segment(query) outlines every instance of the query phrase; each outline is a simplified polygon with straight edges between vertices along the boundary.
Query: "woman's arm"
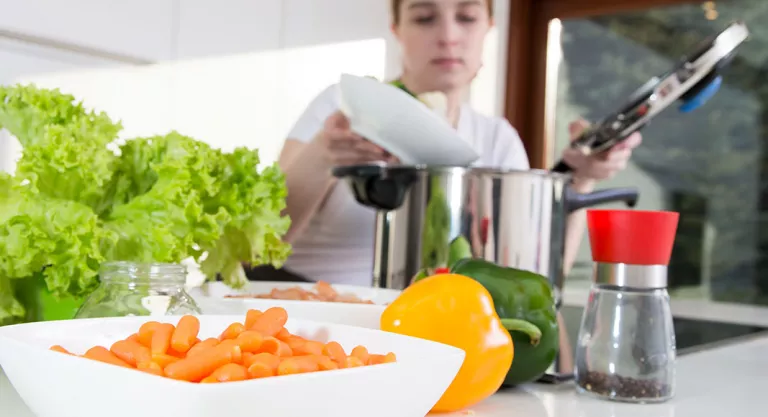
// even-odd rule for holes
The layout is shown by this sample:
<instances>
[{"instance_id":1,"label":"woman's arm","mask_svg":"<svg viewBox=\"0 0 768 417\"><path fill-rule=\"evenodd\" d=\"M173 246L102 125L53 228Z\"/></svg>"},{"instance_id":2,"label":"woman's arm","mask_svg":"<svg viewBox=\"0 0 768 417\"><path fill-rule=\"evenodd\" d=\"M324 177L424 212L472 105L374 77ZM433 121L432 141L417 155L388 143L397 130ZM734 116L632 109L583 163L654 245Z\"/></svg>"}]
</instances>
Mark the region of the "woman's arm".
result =
<instances>
[{"instance_id":1,"label":"woman's arm","mask_svg":"<svg viewBox=\"0 0 768 417\"><path fill-rule=\"evenodd\" d=\"M285 212L291 219L291 226L284 237L287 242L292 243L305 231L311 220L322 207L329 193L337 183L331 172L332 166L357 164L386 159L386 153L380 148L351 131L349 121L338 109L339 105L336 86L330 86L313 100L291 130L281 152L278 163L285 175L288 192Z\"/></svg>"},{"instance_id":2,"label":"woman's arm","mask_svg":"<svg viewBox=\"0 0 768 417\"><path fill-rule=\"evenodd\" d=\"M283 239L290 243L294 242L306 229L312 218L321 207L324 199L335 182L331 176L330 169L322 148L323 142L317 139L323 132L328 120L338 109L338 88L334 85L328 87L314 98L297 120L289 133L279 156L278 163L285 176L288 193L286 200L286 209L282 212L291 218L291 226Z\"/></svg>"},{"instance_id":3,"label":"woman's arm","mask_svg":"<svg viewBox=\"0 0 768 417\"><path fill-rule=\"evenodd\" d=\"M569 215L566 222L563 268L565 276L568 275L575 262L584 234L586 227L586 211L584 209L573 212ZM595 182L591 180L576 180L572 185L573 190L579 193L589 193L595 190Z\"/></svg>"},{"instance_id":4,"label":"woman's arm","mask_svg":"<svg viewBox=\"0 0 768 417\"><path fill-rule=\"evenodd\" d=\"M631 156L633 149L641 144L642 136L638 133L634 133L607 152L588 156L575 149L567 148L563 154L563 160L570 166L574 168L574 178L572 186L575 192L588 193L593 191L597 182L610 178L625 168ZM566 276L570 271L575 261L586 226L586 210L579 210L568 216L566 229L563 268ZM578 120L569 124L569 133L573 141L590 125L585 120Z\"/></svg>"},{"instance_id":5,"label":"woman's arm","mask_svg":"<svg viewBox=\"0 0 768 417\"><path fill-rule=\"evenodd\" d=\"M292 139L288 139L280 153L279 164L285 174L288 193L285 212L291 219L291 225L284 238L289 243L294 241L306 228L315 214L322 206L324 200L337 181L331 174L323 159L317 156L322 152L314 142L305 143Z\"/></svg>"}]
</instances>

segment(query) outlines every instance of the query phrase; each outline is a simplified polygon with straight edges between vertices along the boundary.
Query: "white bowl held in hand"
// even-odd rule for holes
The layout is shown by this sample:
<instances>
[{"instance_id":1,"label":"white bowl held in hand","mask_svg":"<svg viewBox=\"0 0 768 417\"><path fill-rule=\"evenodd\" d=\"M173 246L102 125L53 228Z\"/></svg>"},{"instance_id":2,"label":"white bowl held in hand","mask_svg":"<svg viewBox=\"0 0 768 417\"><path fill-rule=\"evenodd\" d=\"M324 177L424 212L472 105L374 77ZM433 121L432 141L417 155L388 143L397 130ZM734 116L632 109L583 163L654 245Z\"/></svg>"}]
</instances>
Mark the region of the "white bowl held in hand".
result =
<instances>
[{"instance_id":1,"label":"white bowl held in hand","mask_svg":"<svg viewBox=\"0 0 768 417\"><path fill-rule=\"evenodd\" d=\"M282 290L297 287L307 291L314 291L315 283L254 281L248 283L248 286L240 290L235 290L220 282L210 282L189 291L204 314L245 315L249 309L265 310L271 307L283 307L288 313L288 317L361 327L378 330L380 326L380 317L387 305L396 299L402 293L397 290L333 284L332 288L340 294L351 294L363 300L370 300L375 304L362 304L318 301L288 300L253 298L226 298L227 295L260 294L268 294L274 289Z\"/></svg>"},{"instance_id":2,"label":"white bowl held in hand","mask_svg":"<svg viewBox=\"0 0 768 417\"><path fill-rule=\"evenodd\" d=\"M460 136L456 130L436 113L430 110L426 105L395 86L371 78L344 74L340 79L341 110L350 120L351 130L362 136L398 157L403 164L416 165L467 166L480 158L468 142Z\"/></svg>"},{"instance_id":3,"label":"white bowl held in hand","mask_svg":"<svg viewBox=\"0 0 768 417\"><path fill-rule=\"evenodd\" d=\"M291 333L321 341L336 340L349 352L355 345L364 345L373 353L394 352L397 356L397 363L216 384L197 384L178 381L49 350L50 346L58 344L79 355L96 344L109 348L117 340L125 339L149 319L145 317L90 319L25 324L0 328L0 365L21 397L38 417L175 417L251 417L255 416L290 417L309 415L341 417L424 417L454 379L465 357L462 350L442 344L381 331L289 319L286 327ZM200 338L215 337L230 324L244 318L239 316L201 316ZM177 324L179 317L163 317L156 321Z\"/></svg>"}]
</instances>

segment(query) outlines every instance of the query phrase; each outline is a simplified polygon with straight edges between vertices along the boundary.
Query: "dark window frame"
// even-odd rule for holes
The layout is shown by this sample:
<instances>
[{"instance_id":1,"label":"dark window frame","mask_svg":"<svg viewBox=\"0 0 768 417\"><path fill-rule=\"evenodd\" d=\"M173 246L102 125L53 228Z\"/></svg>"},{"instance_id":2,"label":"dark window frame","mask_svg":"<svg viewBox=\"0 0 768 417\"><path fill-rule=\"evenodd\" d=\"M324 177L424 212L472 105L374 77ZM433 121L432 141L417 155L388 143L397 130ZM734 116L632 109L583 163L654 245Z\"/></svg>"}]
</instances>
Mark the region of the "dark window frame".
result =
<instances>
[{"instance_id":1,"label":"dark window frame","mask_svg":"<svg viewBox=\"0 0 768 417\"><path fill-rule=\"evenodd\" d=\"M510 9L506 73L504 115L519 132L526 150L532 168L548 168L552 154L553 136L549 131L552 125L547 116L547 107L552 105L547 100L547 63L549 23L554 19L572 19L690 3L701 3L701 0L510 0Z\"/></svg>"}]
</instances>

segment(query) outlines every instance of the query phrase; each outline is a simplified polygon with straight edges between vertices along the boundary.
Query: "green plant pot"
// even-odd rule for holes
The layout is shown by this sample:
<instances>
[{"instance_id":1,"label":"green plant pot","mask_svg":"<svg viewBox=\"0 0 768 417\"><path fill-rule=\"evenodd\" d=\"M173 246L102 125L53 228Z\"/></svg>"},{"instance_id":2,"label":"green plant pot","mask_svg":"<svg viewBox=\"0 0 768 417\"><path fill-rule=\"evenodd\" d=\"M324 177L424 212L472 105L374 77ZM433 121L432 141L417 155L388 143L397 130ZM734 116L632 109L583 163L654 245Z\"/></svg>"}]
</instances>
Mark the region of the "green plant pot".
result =
<instances>
[{"instance_id":1,"label":"green plant pot","mask_svg":"<svg viewBox=\"0 0 768 417\"><path fill-rule=\"evenodd\" d=\"M47 288L42 277L38 275L26 278L8 280L11 284L11 289L14 293L18 301L24 306L26 313L23 318L2 322L0 325L14 324L43 321L65 320L74 318L76 312L83 303L85 299L68 296L61 298L55 297Z\"/></svg>"},{"instance_id":2,"label":"green plant pot","mask_svg":"<svg viewBox=\"0 0 768 417\"><path fill-rule=\"evenodd\" d=\"M42 320L47 321L64 320L73 319L76 313L86 298L76 298L69 296L58 299L45 288L44 284L40 290L40 300L42 307Z\"/></svg>"}]
</instances>

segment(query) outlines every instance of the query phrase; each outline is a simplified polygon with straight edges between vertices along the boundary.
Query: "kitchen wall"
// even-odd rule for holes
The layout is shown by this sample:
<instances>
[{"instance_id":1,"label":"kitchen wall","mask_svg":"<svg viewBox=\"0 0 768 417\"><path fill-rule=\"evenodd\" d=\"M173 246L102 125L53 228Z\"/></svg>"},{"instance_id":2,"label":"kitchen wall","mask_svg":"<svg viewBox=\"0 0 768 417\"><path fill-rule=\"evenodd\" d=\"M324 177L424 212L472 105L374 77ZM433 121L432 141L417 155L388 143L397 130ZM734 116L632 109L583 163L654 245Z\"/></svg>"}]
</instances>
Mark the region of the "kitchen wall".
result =
<instances>
[{"instance_id":1,"label":"kitchen wall","mask_svg":"<svg viewBox=\"0 0 768 417\"><path fill-rule=\"evenodd\" d=\"M243 145L259 148L266 163L275 160L288 129L310 99L345 72L382 78L396 76L399 68L399 48L389 32L388 0L225 0L216 2L200 0L142 0L107 2L99 0L0 0L0 83L33 82L46 87L59 87L124 123L123 137L158 134L175 129L225 149ZM482 112L501 115L509 0L496 0L497 26L487 40L485 65L468 98ZM12 139L0 133L0 169L11 170L18 150Z\"/></svg>"}]
</instances>

